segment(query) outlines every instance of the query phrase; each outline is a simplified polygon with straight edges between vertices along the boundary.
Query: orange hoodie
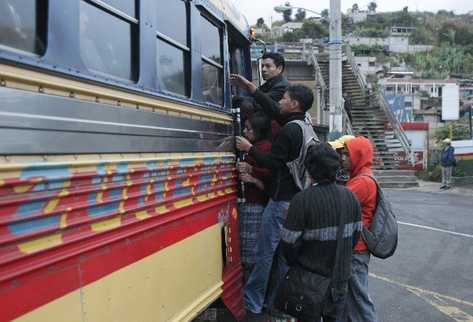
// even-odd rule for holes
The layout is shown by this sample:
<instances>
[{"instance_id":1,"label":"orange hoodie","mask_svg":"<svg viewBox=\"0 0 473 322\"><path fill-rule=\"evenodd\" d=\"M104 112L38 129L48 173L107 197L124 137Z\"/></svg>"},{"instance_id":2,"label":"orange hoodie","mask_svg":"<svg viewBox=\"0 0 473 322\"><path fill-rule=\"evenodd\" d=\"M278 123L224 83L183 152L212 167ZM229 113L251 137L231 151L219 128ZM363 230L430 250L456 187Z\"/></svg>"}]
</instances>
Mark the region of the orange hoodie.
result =
<instances>
[{"instance_id":1,"label":"orange hoodie","mask_svg":"<svg viewBox=\"0 0 473 322\"><path fill-rule=\"evenodd\" d=\"M347 183L347 188L351 190L356 196L360 203L362 214L362 221L364 226L368 228L370 227L376 205L377 190L375 182L370 177L360 175L365 174L372 176L372 172L371 168L373 160L373 148L371 142L365 137L359 136L346 142L345 146L349 153L350 165L350 179ZM367 251L366 245L361 237L353 249L356 251Z\"/></svg>"}]
</instances>

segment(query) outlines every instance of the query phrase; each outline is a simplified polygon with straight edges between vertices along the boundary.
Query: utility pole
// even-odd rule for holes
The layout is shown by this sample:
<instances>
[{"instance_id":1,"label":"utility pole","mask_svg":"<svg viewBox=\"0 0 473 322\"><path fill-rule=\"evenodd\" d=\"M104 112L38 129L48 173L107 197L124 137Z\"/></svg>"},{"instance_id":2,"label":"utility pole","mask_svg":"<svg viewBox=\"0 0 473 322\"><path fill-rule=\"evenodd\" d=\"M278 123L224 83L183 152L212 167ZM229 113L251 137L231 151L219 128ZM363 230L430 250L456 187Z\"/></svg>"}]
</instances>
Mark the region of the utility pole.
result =
<instances>
[{"instance_id":1,"label":"utility pole","mask_svg":"<svg viewBox=\"0 0 473 322\"><path fill-rule=\"evenodd\" d=\"M341 0L330 0L330 23L329 58L329 82L330 100L329 136L328 134L329 141L339 138L342 134L343 129L342 82L342 28L341 5Z\"/></svg>"}]
</instances>

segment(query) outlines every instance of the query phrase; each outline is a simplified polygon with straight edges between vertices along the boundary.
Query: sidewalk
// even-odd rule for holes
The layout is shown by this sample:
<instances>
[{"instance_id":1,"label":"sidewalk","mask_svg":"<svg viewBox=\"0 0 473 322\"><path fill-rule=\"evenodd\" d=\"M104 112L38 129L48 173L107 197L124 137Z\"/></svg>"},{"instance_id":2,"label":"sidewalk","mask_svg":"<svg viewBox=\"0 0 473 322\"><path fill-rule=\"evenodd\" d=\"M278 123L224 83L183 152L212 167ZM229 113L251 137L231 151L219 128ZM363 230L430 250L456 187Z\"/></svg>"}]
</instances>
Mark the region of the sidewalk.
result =
<instances>
[{"instance_id":1,"label":"sidewalk","mask_svg":"<svg viewBox=\"0 0 473 322\"><path fill-rule=\"evenodd\" d=\"M419 184L419 187L409 188L405 190L412 190L424 192L446 193L449 194L458 194L472 196L473 198L473 185L470 185L452 186L452 188L447 190L442 190L440 189L441 183L437 182L425 181L418 180Z\"/></svg>"}]
</instances>

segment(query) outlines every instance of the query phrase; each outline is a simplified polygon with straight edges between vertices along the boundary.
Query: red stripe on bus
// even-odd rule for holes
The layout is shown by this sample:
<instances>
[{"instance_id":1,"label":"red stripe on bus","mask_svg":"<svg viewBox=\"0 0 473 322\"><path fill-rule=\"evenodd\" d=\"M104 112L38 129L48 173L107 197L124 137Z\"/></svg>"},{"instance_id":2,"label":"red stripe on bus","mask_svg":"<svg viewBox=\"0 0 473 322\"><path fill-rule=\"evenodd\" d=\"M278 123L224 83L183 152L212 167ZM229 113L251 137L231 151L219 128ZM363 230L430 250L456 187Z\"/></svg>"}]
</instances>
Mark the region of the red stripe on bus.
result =
<instances>
[{"instance_id":1,"label":"red stripe on bus","mask_svg":"<svg viewBox=\"0 0 473 322\"><path fill-rule=\"evenodd\" d=\"M148 256L203 230L218 223L220 213L234 208L235 200L235 194L218 198L211 201L177 210L170 214L148 219L131 226L121 227L99 235L87 244L71 245L49 251L45 251L27 258L33 266L38 265L37 261L42 261L63 255L65 251L72 252L73 256L65 256L58 262L52 265L43 266L33 271L13 279L8 280L0 284L0 302L5 304L0 307L0 321L9 321L33 310L75 290ZM86 248L85 252L80 248Z\"/></svg>"}]
</instances>

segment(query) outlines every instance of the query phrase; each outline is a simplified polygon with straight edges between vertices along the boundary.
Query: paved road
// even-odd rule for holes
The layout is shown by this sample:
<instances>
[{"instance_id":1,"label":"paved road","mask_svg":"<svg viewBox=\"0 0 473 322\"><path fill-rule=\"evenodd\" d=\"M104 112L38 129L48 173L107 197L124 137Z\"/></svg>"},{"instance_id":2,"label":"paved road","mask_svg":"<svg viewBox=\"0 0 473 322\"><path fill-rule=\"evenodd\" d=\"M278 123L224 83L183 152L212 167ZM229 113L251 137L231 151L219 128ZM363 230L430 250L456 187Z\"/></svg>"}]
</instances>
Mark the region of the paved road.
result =
<instances>
[{"instance_id":1,"label":"paved road","mask_svg":"<svg viewBox=\"0 0 473 322\"><path fill-rule=\"evenodd\" d=\"M473 194L457 194L445 192L430 192L411 190L386 190L386 194L398 211L400 223L399 244L396 254L392 258L385 260L373 259L370 268L370 290L376 305L380 322L402 322L407 321L424 322L439 322L444 321L473 322Z\"/></svg>"}]
</instances>

